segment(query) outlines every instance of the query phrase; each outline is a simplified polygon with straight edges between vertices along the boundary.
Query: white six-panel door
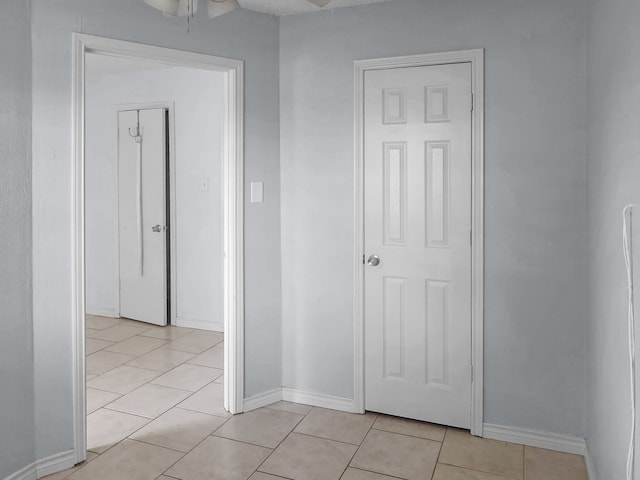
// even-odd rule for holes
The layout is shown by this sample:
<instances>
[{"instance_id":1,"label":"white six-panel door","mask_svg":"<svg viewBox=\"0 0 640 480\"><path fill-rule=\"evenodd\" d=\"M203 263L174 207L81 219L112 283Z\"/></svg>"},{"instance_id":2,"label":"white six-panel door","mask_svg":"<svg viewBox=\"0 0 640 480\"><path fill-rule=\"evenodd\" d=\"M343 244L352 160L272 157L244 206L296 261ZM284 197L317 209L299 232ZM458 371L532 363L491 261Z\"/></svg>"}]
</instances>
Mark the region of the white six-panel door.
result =
<instances>
[{"instance_id":1,"label":"white six-panel door","mask_svg":"<svg viewBox=\"0 0 640 480\"><path fill-rule=\"evenodd\" d=\"M470 427L471 361L471 115L471 67L469 63L366 71L365 76L364 138L365 242L365 406L367 410L464 428Z\"/></svg>"},{"instance_id":2,"label":"white six-panel door","mask_svg":"<svg viewBox=\"0 0 640 480\"><path fill-rule=\"evenodd\" d=\"M167 325L167 286L166 179L167 151L166 124L166 109L148 109L144 110L123 111L118 113L118 218L120 289L120 316L158 325Z\"/></svg>"}]
</instances>

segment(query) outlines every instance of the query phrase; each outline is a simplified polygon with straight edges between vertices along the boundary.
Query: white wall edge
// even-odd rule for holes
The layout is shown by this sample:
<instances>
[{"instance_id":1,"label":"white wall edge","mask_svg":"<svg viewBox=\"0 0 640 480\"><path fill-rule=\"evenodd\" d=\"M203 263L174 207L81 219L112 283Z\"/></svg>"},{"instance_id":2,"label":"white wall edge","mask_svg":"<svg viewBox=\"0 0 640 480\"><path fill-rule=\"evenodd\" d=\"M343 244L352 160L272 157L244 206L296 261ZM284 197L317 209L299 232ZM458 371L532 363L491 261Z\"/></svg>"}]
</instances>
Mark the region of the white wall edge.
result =
<instances>
[{"instance_id":1,"label":"white wall edge","mask_svg":"<svg viewBox=\"0 0 640 480\"><path fill-rule=\"evenodd\" d=\"M501 426L492 424L485 423L483 430L485 438L540 448L571 454L584 455L586 460L586 442L584 438L535 430L516 427Z\"/></svg>"},{"instance_id":2,"label":"white wall edge","mask_svg":"<svg viewBox=\"0 0 640 480\"><path fill-rule=\"evenodd\" d=\"M117 314L115 310L109 309L94 308L94 307L87 306L86 309L86 314L88 315L92 315L111 318L119 318L119 314Z\"/></svg>"},{"instance_id":3,"label":"white wall edge","mask_svg":"<svg viewBox=\"0 0 640 480\"><path fill-rule=\"evenodd\" d=\"M38 460L9 476L4 480L34 480L72 468L75 464L75 454L74 449L53 455L44 459Z\"/></svg>"},{"instance_id":4,"label":"white wall edge","mask_svg":"<svg viewBox=\"0 0 640 480\"><path fill-rule=\"evenodd\" d=\"M361 413L357 409L354 399L350 399L311 392L290 388L282 388L282 400L292 402L319 407L324 408L352 413Z\"/></svg>"},{"instance_id":5,"label":"white wall edge","mask_svg":"<svg viewBox=\"0 0 640 480\"><path fill-rule=\"evenodd\" d=\"M595 466L589 449L588 442L585 442L585 450L584 455L587 473L588 479L591 480L597 480L597 476Z\"/></svg>"},{"instance_id":6,"label":"white wall edge","mask_svg":"<svg viewBox=\"0 0 640 480\"><path fill-rule=\"evenodd\" d=\"M176 321L175 326L202 330L213 331L223 333L224 331L224 322L214 322L198 319L193 319L182 317L176 317Z\"/></svg>"},{"instance_id":7,"label":"white wall edge","mask_svg":"<svg viewBox=\"0 0 640 480\"><path fill-rule=\"evenodd\" d=\"M258 394L252 396L244 399L244 413L263 407L267 406L280 401L283 399L283 392L281 388L277 388L272 390Z\"/></svg>"}]
</instances>

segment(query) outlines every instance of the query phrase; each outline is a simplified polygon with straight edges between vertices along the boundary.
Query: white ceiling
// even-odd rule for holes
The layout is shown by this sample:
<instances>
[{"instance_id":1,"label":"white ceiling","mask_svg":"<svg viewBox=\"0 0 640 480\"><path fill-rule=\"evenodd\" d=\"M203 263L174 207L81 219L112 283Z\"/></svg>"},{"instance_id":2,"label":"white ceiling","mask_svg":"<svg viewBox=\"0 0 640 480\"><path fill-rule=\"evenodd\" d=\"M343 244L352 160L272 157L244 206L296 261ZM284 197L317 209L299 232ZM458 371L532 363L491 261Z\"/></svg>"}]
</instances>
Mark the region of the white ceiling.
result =
<instances>
[{"instance_id":1,"label":"white ceiling","mask_svg":"<svg viewBox=\"0 0 640 480\"><path fill-rule=\"evenodd\" d=\"M330 10L336 8L348 7L367 4L380 3L392 0L332 0L326 7L322 8L316 6L306 0L238 0L241 6L247 9L278 16L287 15L324 10Z\"/></svg>"}]
</instances>

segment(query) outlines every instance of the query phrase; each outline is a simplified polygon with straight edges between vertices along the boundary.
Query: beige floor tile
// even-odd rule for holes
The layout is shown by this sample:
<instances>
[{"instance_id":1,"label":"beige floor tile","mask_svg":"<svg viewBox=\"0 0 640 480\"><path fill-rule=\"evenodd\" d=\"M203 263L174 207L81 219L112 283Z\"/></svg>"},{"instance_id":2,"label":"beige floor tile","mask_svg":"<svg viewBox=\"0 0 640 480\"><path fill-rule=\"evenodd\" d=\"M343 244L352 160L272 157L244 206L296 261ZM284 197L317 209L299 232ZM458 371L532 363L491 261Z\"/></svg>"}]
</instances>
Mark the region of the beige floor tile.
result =
<instances>
[{"instance_id":1,"label":"beige floor tile","mask_svg":"<svg viewBox=\"0 0 640 480\"><path fill-rule=\"evenodd\" d=\"M356 446L330 440L293 433L286 438L274 452L262 465L259 469L262 472L298 480L336 480L340 478L357 448Z\"/></svg>"},{"instance_id":2,"label":"beige floor tile","mask_svg":"<svg viewBox=\"0 0 640 480\"><path fill-rule=\"evenodd\" d=\"M284 411L301 415L305 415L311 411L313 407L308 405L306 405L290 402L284 401L280 401L270 405L264 408L267 408Z\"/></svg>"},{"instance_id":3,"label":"beige floor tile","mask_svg":"<svg viewBox=\"0 0 640 480\"><path fill-rule=\"evenodd\" d=\"M109 409L149 418L156 418L189 396L192 392L157 385L147 384L133 391L108 405Z\"/></svg>"},{"instance_id":4,"label":"beige floor tile","mask_svg":"<svg viewBox=\"0 0 640 480\"><path fill-rule=\"evenodd\" d=\"M91 388L86 388L86 399L87 405L86 404L87 415L110 403L120 397L121 395L119 394Z\"/></svg>"},{"instance_id":5,"label":"beige floor tile","mask_svg":"<svg viewBox=\"0 0 640 480\"><path fill-rule=\"evenodd\" d=\"M418 437L442 442L446 432L446 427L418 421L385 415L379 415L372 428L385 431Z\"/></svg>"},{"instance_id":6,"label":"beige floor tile","mask_svg":"<svg viewBox=\"0 0 640 480\"><path fill-rule=\"evenodd\" d=\"M389 476L352 468L350 466L345 472L341 478L341 480L397 480L397 477L391 477Z\"/></svg>"},{"instance_id":7,"label":"beige floor tile","mask_svg":"<svg viewBox=\"0 0 640 480\"><path fill-rule=\"evenodd\" d=\"M149 419L110 410L103 408L87 416L87 441L88 449L96 453L102 453L134 432L148 423Z\"/></svg>"},{"instance_id":8,"label":"beige floor tile","mask_svg":"<svg viewBox=\"0 0 640 480\"><path fill-rule=\"evenodd\" d=\"M441 444L435 441L371 429L352 461L350 466L360 469L411 480L418 479L430 479L437 462Z\"/></svg>"},{"instance_id":9,"label":"beige floor tile","mask_svg":"<svg viewBox=\"0 0 640 480\"><path fill-rule=\"evenodd\" d=\"M154 480L182 457L181 453L160 447L130 440L126 440L121 443L71 475L70 480L111 480L115 479L138 480Z\"/></svg>"},{"instance_id":10,"label":"beige floor tile","mask_svg":"<svg viewBox=\"0 0 640 480\"><path fill-rule=\"evenodd\" d=\"M85 315L85 325L87 329L102 330L119 324L121 320L116 318L103 317L99 316L89 315Z\"/></svg>"},{"instance_id":11,"label":"beige floor tile","mask_svg":"<svg viewBox=\"0 0 640 480\"><path fill-rule=\"evenodd\" d=\"M126 394L143 385L160 375L160 373L152 370L143 369L126 365L123 365L87 382L88 387L104 390L115 393Z\"/></svg>"},{"instance_id":12,"label":"beige floor tile","mask_svg":"<svg viewBox=\"0 0 640 480\"><path fill-rule=\"evenodd\" d=\"M174 368L195 356L196 354L174 350L165 347L161 347L146 354L132 360L127 364L132 366L154 370L161 372L166 372Z\"/></svg>"},{"instance_id":13,"label":"beige floor tile","mask_svg":"<svg viewBox=\"0 0 640 480\"><path fill-rule=\"evenodd\" d=\"M563 453L531 447L525 447L525 480L588 480L584 457L581 456Z\"/></svg>"},{"instance_id":14,"label":"beige floor tile","mask_svg":"<svg viewBox=\"0 0 640 480\"><path fill-rule=\"evenodd\" d=\"M110 346L114 345L114 342L109 342L104 340L100 340L91 338L86 338L85 345L85 355L89 355L106 348Z\"/></svg>"},{"instance_id":15,"label":"beige floor tile","mask_svg":"<svg viewBox=\"0 0 640 480\"><path fill-rule=\"evenodd\" d=\"M223 418L188 410L177 408L173 408L150 423L131 436L132 439L137 440L180 451L185 453L191 450L225 422Z\"/></svg>"},{"instance_id":16,"label":"beige floor tile","mask_svg":"<svg viewBox=\"0 0 640 480\"><path fill-rule=\"evenodd\" d=\"M213 435L245 442L269 448L276 448L282 441L304 417L300 415L265 408L256 410L232 417L221 427Z\"/></svg>"},{"instance_id":17,"label":"beige floor tile","mask_svg":"<svg viewBox=\"0 0 640 480\"><path fill-rule=\"evenodd\" d=\"M97 377L99 375L88 373L86 373L86 381L88 381L92 379Z\"/></svg>"},{"instance_id":18,"label":"beige floor tile","mask_svg":"<svg viewBox=\"0 0 640 480\"><path fill-rule=\"evenodd\" d=\"M188 361L187 363L215 368L224 369L224 347L220 345L216 345Z\"/></svg>"},{"instance_id":19,"label":"beige floor tile","mask_svg":"<svg viewBox=\"0 0 640 480\"><path fill-rule=\"evenodd\" d=\"M194 392L200 389L206 385L212 382L223 374L223 370L188 364L182 364L170 371L154 379L152 383L165 386Z\"/></svg>"},{"instance_id":20,"label":"beige floor tile","mask_svg":"<svg viewBox=\"0 0 640 480\"><path fill-rule=\"evenodd\" d=\"M467 432L455 429L448 429L445 438L439 460L440 463L461 467L519 480L523 479L524 446L475 437Z\"/></svg>"},{"instance_id":21,"label":"beige floor tile","mask_svg":"<svg viewBox=\"0 0 640 480\"><path fill-rule=\"evenodd\" d=\"M127 339L144 332L144 329L125 325L120 324L101 330L87 330L87 337L114 342L121 342Z\"/></svg>"},{"instance_id":22,"label":"beige floor tile","mask_svg":"<svg viewBox=\"0 0 640 480\"><path fill-rule=\"evenodd\" d=\"M248 479L251 480L288 480L284 478L286 477L275 476L268 474L260 472L256 472Z\"/></svg>"},{"instance_id":23,"label":"beige floor tile","mask_svg":"<svg viewBox=\"0 0 640 480\"><path fill-rule=\"evenodd\" d=\"M236 480L247 480L257 468L271 452L271 450L226 439L215 437L208 437L164 474L184 480L208 480L213 479Z\"/></svg>"},{"instance_id":24,"label":"beige floor tile","mask_svg":"<svg viewBox=\"0 0 640 480\"><path fill-rule=\"evenodd\" d=\"M443 464L438 464L432 480L505 480L505 477L493 475L488 473L481 472Z\"/></svg>"},{"instance_id":25,"label":"beige floor tile","mask_svg":"<svg viewBox=\"0 0 640 480\"><path fill-rule=\"evenodd\" d=\"M197 330L167 344L168 348L176 350L199 354L223 341L224 337L223 333Z\"/></svg>"},{"instance_id":26,"label":"beige floor tile","mask_svg":"<svg viewBox=\"0 0 640 480\"><path fill-rule=\"evenodd\" d=\"M214 381L214 383L219 384L224 384L225 375L224 374Z\"/></svg>"},{"instance_id":27,"label":"beige floor tile","mask_svg":"<svg viewBox=\"0 0 640 480\"><path fill-rule=\"evenodd\" d=\"M121 318L120 320L121 320L120 324L122 325L134 327L142 329L146 331L148 329L157 327L157 325L145 322L134 320Z\"/></svg>"},{"instance_id":28,"label":"beige floor tile","mask_svg":"<svg viewBox=\"0 0 640 480\"><path fill-rule=\"evenodd\" d=\"M136 357L130 355L108 352L102 350L87 356L86 359L86 372L96 375L100 375L110 371L111 370L130 361Z\"/></svg>"},{"instance_id":29,"label":"beige floor tile","mask_svg":"<svg viewBox=\"0 0 640 480\"><path fill-rule=\"evenodd\" d=\"M106 351L126 354L136 356L144 355L158 348L167 343L165 340L141 336L135 336L124 341L115 344L107 348Z\"/></svg>"},{"instance_id":30,"label":"beige floor tile","mask_svg":"<svg viewBox=\"0 0 640 480\"><path fill-rule=\"evenodd\" d=\"M296 432L343 442L359 445L365 437L367 433L376 419L377 415L369 413L362 415L354 414L319 408L313 408L296 428Z\"/></svg>"},{"instance_id":31,"label":"beige floor tile","mask_svg":"<svg viewBox=\"0 0 640 480\"><path fill-rule=\"evenodd\" d=\"M143 336L167 340L173 340L177 339L194 331L193 329L186 328L180 327L167 326L163 327L153 327L147 330L142 334Z\"/></svg>"},{"instance_id":32,"label":"beige floor tile","mask_svg":"<svg viewBox=\"0 0 640 480\"><path fill-rule=\"evenodd\" d=\"M228 417L231 415L224 410L224 389L223 385L215 383L211 383L182 402L179 407L204 413L224 417Z\"/></svg>"}]
</instances>

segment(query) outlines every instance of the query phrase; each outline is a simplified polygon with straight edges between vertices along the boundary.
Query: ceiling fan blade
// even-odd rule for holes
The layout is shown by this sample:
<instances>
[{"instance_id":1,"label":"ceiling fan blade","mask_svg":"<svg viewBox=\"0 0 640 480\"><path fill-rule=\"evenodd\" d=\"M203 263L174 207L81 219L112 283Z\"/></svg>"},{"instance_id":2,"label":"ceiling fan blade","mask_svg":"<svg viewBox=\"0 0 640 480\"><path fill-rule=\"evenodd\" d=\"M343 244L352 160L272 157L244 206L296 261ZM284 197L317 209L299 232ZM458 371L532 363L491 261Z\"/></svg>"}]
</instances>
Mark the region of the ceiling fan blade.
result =
<instances>
[{"instance_id":1,"label":"ceiling fan blade","mask_svg":"<svg viewBox=\"0 0 640 480\"><path fill-rule=\"evenodd\" d=\"M223 15L239 8L241 8L237 0L207 0L208 17L213 18Z\"/></svg>"},{"instance_id":2,"label":"ceiling fan blade","mask_svg":"<svg viewBox=\"0 0 640 480\"><path fill-rule=\"evenodd\" d=\"M330 0L306 0L313 4L319 7L324 7L330 3L332 1Z\"/></svg>"},{"instance_id":3,"label":"ceiling fan blade","mask_svg":"<svg viewBox=\"0 0 640 480\"><path fill-rule=\"evenodd\" d=\"M146 4L162 12L167 15L174 16L178 16L179 9L181 1L179 0L143 0Z\"/></svg>"}]
</instances>

